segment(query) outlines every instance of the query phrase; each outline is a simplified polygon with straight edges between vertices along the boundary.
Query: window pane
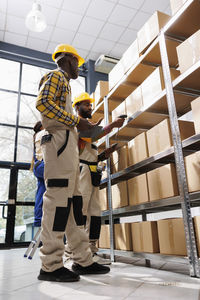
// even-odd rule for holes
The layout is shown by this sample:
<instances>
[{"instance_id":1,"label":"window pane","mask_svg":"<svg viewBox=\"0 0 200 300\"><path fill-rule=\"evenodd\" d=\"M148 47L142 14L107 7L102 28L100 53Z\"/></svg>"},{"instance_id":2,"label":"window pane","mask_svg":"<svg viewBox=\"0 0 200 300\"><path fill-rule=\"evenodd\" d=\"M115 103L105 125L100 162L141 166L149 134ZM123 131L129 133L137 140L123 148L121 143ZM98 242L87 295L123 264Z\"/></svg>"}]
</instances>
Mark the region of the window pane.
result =
<instances>
[{"instance_id":1,"label":"window pane","mask_svg":"<svg viewBox=\"0 0 200 300\"><path fill-rule=\"evenodd\" d=\"M15 229L14 232L14 242L18 242L31 241L33 238L34 234L33 230L34 210L34 206L17 206L16 209Z\"/></svg>"},{"instance_id":2,"label":"window pane","mask_svg":"<svg viewBox=\"0 0 200 300\"><path fill-rule=\"evenodd\" d=\"M17 107L17 102L18 98L17 94L12 93L8 93L0 91L0 108L1 106L0 113L0 123L10 124L14 124L16 123Z\"/></svg>"},{"instance_id":3,"label":"window pane","mask_svg":"<svg viewBox=\"0 0 200 300\"><path fill-rule=\"evenodd\" d=\"M0 184L0 202L4 202L8 200L9 182L10 174L10 170L2 169L0 169L0 179L1 177ZM6 228L6 219L3 219L3 206L0 206L0 243L4 243L5 242ZM5 208L4 215L6 218L7 214L7 206Z\"/></svg>"},{"instance_id":4,"label":"window pane","mask_svg":"<svg viewBox=\"0 0 200 300\"><path fill-rule=\"evenodd\" d=\"M15 128L13 128L5 126L0 126L0 161L13 161L14 159L14 148L15 132Z\"/></svg>"},{"instance_id":5,"label":"window pane","mask_svg":"<svg viewBox=\"0 0 200 300\"><path fill-rule=\"evenodd\" d=\"M18 175L17 195L17 201L26 202L35 202L35 195L37 187L37 181L32 171L26 170L19 170Z\"/></svg>"},{"instance_id":6,"label":"window pane","mask_svg":"<svg viewBox=\"0 0 200 300\"><path fill-rule=\"evenodd\" d=\"M19 86L19 79L20 63L4 59L0 58L0 71L1 69L0 76L0 88L17 91Z\"/></svg>"},{"instance_id":7,"label":"window pane","mask_svg":"<svg viewBox=\"0 0 200 300\"><path fill-rule=\"evenodd\" d=\"M36 98L36 97L21 95L20 106L19 125L33 127L38 120L40 120L40 115L39 111L35 108Z\"/></svg>"},{"instance_id":8,"label":"window pane","mask_svg":"<svg viewBox=\"0 0 200 300\"><path fill-rule=\"evenodd\" d=\"M21 91L26 93L33 94L37 95L38 91L38 88L40 80L45 73L49 72L49 70L47 69L42 68L34 66L29 65L27 64L23 64L22 75L22 82Z\"/></svg>"},{"instance_id":9,"label":"window pane","mask_svg":"<svg viewBox=\"0 0 200 300\"><path fill-rule=\"evenodd\" d=\"M75 80L70 80L71 89L72 93L72 100L73 102L74 97L83 92L85 92L85 77L80 76Z\"/></svg>"},{"instance_id":10,"label":"window pane","mask_svg":"<svg viewBox=\"0 0 200 300\"><path fill-rule=\"evenodd\" d=\"M22 162L31 163L33 152L33 130L27 129L19 129L18 133L18 137L17 154L17 162Z\"/></svg>"}]
</instances>

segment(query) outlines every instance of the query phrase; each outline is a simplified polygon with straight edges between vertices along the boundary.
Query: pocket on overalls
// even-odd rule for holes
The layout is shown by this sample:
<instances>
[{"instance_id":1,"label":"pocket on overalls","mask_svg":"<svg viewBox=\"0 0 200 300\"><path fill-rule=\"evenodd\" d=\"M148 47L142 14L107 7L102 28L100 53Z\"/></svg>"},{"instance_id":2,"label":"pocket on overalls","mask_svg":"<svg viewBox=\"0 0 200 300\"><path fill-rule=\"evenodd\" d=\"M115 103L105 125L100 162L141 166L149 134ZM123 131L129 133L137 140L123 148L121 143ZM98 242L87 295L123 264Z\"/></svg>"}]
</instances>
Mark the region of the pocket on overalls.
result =
<instances>
[{"instance_id":1,"label":"pocket on overalls","mask_svg":"<svg viewBox=\"0 0 200 300\"><path fill-rule=\"evenodd\" d=\"M93 186L98 187L100 185L102 174L99 172L97 172L97 165L89 165L89 169L91 174L91 178L92 184Z\"/></svg>"},{"instance_id":2,"label":"pocket on overalls","mask_svg":"<svg viewBox=\"0 0 200 300\"><path fill-rule=\"evenodd\" d=\"M69 138L69 130L66 130L66 135L64 144L61 146L57 152L57 156L60 156L67 146Z\"/></svg>"}]
</instances>

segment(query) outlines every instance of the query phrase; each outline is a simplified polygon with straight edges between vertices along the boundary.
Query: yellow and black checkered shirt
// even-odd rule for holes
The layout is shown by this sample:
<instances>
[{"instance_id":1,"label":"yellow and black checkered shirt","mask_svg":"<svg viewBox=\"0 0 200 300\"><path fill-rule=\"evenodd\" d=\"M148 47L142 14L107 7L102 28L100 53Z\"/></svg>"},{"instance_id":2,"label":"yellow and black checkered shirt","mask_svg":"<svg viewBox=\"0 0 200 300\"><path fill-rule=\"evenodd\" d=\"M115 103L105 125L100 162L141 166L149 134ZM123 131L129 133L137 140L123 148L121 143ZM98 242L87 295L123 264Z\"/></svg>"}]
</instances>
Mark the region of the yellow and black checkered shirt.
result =
<instances>
[{"instance_id":1,"label":"yellow and black checkered shirt","mask_svg":"<svg viewBox=\"0 0 200 300\"><path fill-rule=\"evenodd\" d=\"M71 93L71 88L69 84L68 74L60 69L57 69L50 72L43 76L40 82L39 87L39 92L36 103L36 107L42 114L48 118L53 119L65 124L70 127L76 126L79 122L80 118L74 115L69 112L65 111L66 103L66 95Z\"/></svg>"}]
</instances>

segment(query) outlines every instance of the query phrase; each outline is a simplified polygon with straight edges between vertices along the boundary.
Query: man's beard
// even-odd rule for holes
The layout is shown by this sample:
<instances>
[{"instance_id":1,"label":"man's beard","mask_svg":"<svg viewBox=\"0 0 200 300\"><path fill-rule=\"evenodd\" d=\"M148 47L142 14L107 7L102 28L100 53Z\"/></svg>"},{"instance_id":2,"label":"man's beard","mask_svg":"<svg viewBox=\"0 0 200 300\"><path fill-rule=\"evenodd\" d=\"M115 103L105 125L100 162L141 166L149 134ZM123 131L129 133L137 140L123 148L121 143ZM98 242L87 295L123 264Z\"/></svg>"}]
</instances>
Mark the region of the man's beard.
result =
<instances>
[{"instance_id":1,"label":"man's beard","mask_svg":"<svg viewBox=\"0 0 200 300\"><path fill-rule=\"evenodd\" d=\"M85 111L81 108L80 107L79 113L82 118L86 118L91 119L92 117L90 112L87 112Z\"/></svg>"}]
</instances>

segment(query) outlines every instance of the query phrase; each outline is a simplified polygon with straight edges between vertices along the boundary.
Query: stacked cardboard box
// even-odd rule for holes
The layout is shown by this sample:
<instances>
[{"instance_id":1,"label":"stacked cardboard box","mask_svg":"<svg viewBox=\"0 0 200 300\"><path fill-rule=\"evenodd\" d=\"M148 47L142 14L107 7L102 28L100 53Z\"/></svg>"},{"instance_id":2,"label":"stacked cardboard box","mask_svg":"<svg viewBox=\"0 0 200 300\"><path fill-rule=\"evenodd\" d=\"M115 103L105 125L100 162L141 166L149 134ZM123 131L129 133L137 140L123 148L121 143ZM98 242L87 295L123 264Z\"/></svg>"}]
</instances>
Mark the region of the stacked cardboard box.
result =
<instances>
[{"instance_id":1,"label":"stacked cardboard box","mask_svg":"<svg viewBox=\"0 0 200 300\"><path fill-rule=\"evenodd\" d=\"M148 172L147 175L148 187L149 193L149 197L150 201L153 201L165 198L173 197L178 195L178 186L176 173L175 166L174 164L168 164L161 167Z\"/></svg>"},{"instance_id":2,"label":"stacked cardboard box","mask_svg":"<svg viewBox=\"0 0 200 300\"><path fill-rule=\"evenodd\" d=\"M195 215L194 220L195 233L197 245L198 255L200 258L200 216L196 216Z\"/></svg>"},{"instance_id":3,"label":"stacked cardboard box","mask_svg":"<svg viewBox=\"0 0 200 300\"><path fill-rule=\"evenodd\" d=\"M133 251L135 252L139 252L158 253L159 251L159 243L158 239L157 222L155 221L147 221L145 222L132 223L131 225L132 235Z\"/></svg>"},{"instance_id":4,"label":"stacked cardboard box","mask_svg":"<svg viewBox=\"0 0 200 300\"><path fill-rule=\"evenodd\" d=\"M128 117L132 116L135 113L139 111L140 111L143 106L142 92L141 87L142 86L140 86L136 88L125 100L126 113Z\"/></svg>"},{"instance_id":5,"label":"stacked cardboard box","mask_svg":"<svg viewBox=\"0 0 200 300\"><path fill-rule=\"evenodd\" d=\"M101 209L102 211L107 210L108 210L108 206L107 195L107 190L105 187L104 189L100 189L99 192L99 196Z\"/></svg>"},{"instance_id":6,"label":"stacked cardboard box","mask_svg":"<svg viewBox=\"0 0 200 300\"><path fill-rule=\"evenodd\" d=\"M198 31L183 42L176 48L177 50L178 59L180 71L182 73L186 71L188 69L200 59L200 30L198 30Z\"/></svg>"},{"instance_id":7,"label":"stacked cardboard box","mask_svg":"<svg viewBox=\"0 0 200 300\"><path fill-rule=\"evenodd\" d=\"M174 15L183 5L187 0L170 0L170 3L172 15Z\"/></svg>"},{"instance_id":8,"label":"stacked cardboard box","mask_svg":"<svg viewBox=\"0 0 200 300\"><path fill-rule=\"evenodd\" d=\"M161 254L180 255L187 255L186 246L185 234L184 229L183 219L181 218L175 218L173 219L166 219L157 221L158 227L159 244L160 248L160 252Z\"/></svg>"},{"instance_id":9,"label":"stacked cardboard box","mask_svg":"<svg viewBox=\"0 0 200 300\"><path fill-rule=\"evenodd\" d=\"M127 114L126 111L126 105L125 101L122 101L112 112L112 121L113 121L118 117L121 115Z\"/></svg>"},{"instance_id":10,"label":"stacked cardboard box","mask_svg":"<svg viewBox=\"0 0 200 300\"><path fill-rule=\"evenodd\" d=\"M115 249L120 250L132 250L132 246L131 229L131 224L129 223L124 223L120 224L114 224L115 240Z\"/></svg>"},{"instance_id":11,"label":"stacked cardboard box","mask_svg":"<svg viewBox=\"0 0 200 300\"><path fill-rule=\"evenodd\" d=\"M197 98L191 102L192 111L192 115L194 123L195 133L198 134L200 133L200 117L199 119L200 113L200 97Z\"/></svg>"},{"instance_id":12,"label":"stacked cardboard box","mask_svg":"<svg viewBox=\"0 0 200 300\"><path fill-rule=\"evenodd\" d=\"M149 156L152 156L171 147L173 144L171 130L170 126L169 119L166 119L161 122L146 132L147 138L147 142L148 146ZM181 140L183 140L193 135L194 135L194 124L193 122L185 121L179 121L179 125L180 133Z\"/></svg>"},{"instance_id":13,"label":"stacked cardboard box","mask_svg":"<svg viewBox=\"0 0 200 300\"><path fill-rule=\"evenodd\" d=\"M104 249L110 248L110 229L109 225L102 225L101 228L100 236L99 241L99 248L106 248Z\"/></svg>"},{"instance_id":14,"label":"stacked cardboard box","mask_svg":"<svg viewBox=\"0 0 200 300\"><path fill-rule=\"evenodd\" d=\"M200 190L200 151L199 151L185 157L185 164L186 172L188 187L189 192L195 192Z\"/></svg>"},{"instance_id":15,"label":"stacked cardboard box","mask_svg":"<svg viewBox=\"0 0 200 300\"><path fill-rule=\"evenodd\" d=\"M108 94L109 90L108 85L109 87L108 81L98 81L96 86L95 93L95 106L96 106L102 101L104 97Z\"/></svg>"},{"instance_id":16,"label":"stacked cardboard box","mask_svg":"<svg viewBox=\"0 0 200 300\"><path fill-rule=\"evenodd\" d=\"M149 201L149 195L148 191L147 178L146 174L142 174L127 181L128 185L128 191L129 205L138 205Z\"/></svg>"},{"instance_id":17,"label":"stacked cardboard box","mask_svg":"<svg viewBox=\"0 0 200 300\"><path fill-rule=\"evenodd\" d=\"M129 142L128 143L128 165L132 165L137 163L149 157L147 143L146 133L144 132L135 137L134 139Z\"/></svg>"}]
</instances>

